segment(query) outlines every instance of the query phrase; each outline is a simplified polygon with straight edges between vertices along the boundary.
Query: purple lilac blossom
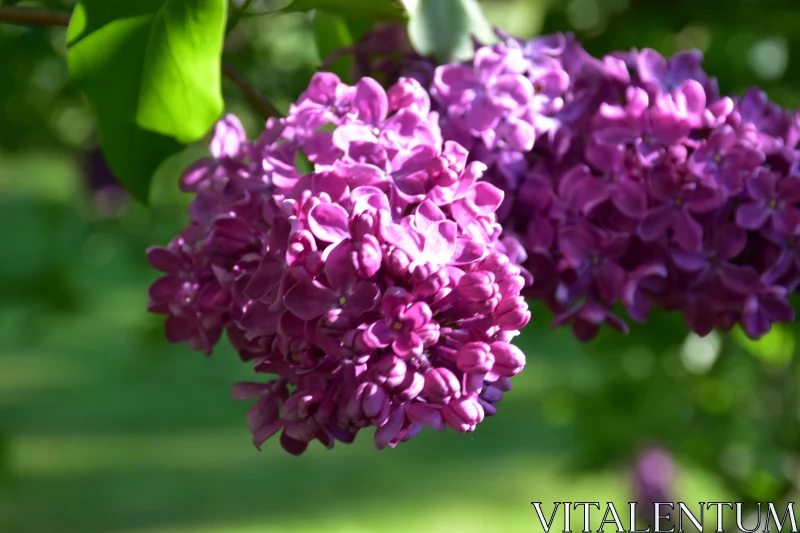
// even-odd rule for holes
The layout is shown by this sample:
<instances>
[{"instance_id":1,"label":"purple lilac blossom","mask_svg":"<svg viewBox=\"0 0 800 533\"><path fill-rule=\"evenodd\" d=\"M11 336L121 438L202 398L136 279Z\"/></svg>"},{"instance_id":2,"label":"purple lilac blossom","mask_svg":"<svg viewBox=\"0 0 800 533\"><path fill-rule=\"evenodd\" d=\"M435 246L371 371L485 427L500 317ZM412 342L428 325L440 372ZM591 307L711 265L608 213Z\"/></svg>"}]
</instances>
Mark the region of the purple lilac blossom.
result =
<instances>
[{"instance_id":1,"label":"purple lilac blossom","mask_svg":"<svg viewBox=\"0 0 800 533\"><path fill-rule=\"evenodd\" d=\"M487 416L495 414L498 401L525 364L525 355L511 343L531 317L521 291L532 276L515 263L525 260L522 246L511 237L501 238L495 212L503 200L503 191L481 179L487 165L467 161L468 151L453 141L444 142L426 90L415 80L405 79L386 90L369 77L349 87L331 73L318 73L284 119L270 119L258 140L249 143L237 118L228 115L216 125L210 156L186 170L180 186L195 195L188 210L192 221L170 244L147 250L151 266L165 274L150 287L150 311L166 315L166 337L210 354L224 332L243 360L251 362L256 373L275 377L236 385L232 394L239 399L256 399L246 418L256 447L277 434L283 449L299 456L314 439L331 448L336 440L351 443L360 429L375 427L374 443L380 449L410 439L424 427L470 433ZM299 169L303 157L313 167L309 173Z\"/></svg>"},{"instance_id":2,"label":"purple lilac blossom","mask_svg":"<svg viewBox=\"0 0 800 533\"><path fill-rule=\"evenodd\" d=\"M393 86L401 77L412 77L425 86L430 85L436 64L431 60L422 57L415 52L409 38L406 24L401 22L378 24L364 33L361 39L351 47L339 50L323 61L323 68L342 55L351 55L353 60L350 71L350 79L354 83L364 77L375 77L385 87Z\"/></svg>"},{"instance_id":3,"label":"purple lilac blossom","mask_svg":"<svg viewBox=\"0 0 800 533\"><path fill-rule=\"evenodd\" d=\"M772 323L792 321L794 314L786 299L800 281L796 251L800 232L800 169L797 146L800 135L800 117L769 102L763 92L753 89L740 98L721 97L716 80L704 73L700 51L681 52L669 59L650 49L616 53L597 59L588 54L571 34L554 34L523 42L498 31L501 43L478 47L472 62L438 66L429 89L445 140L456 140L470 152L470 159L487 165L486 180L504 190L506 196L497 213L505 235L518 238L524 244L525 266L533 275L534 283L523 291L524 296L544 301L555 314L554 325L569 324L582 341L593 338L604 323L625 333L627 325L616 313L622 307L634 321L644 321L652 309L681 310L692 330L703 335L714 329L726 330L738 324L751 339L766 335Z\"/></svg>"},{"instance_id":4,"label":"purple lilac blossom","mask_svg":"<svg viewBox=\"0 0 800 533\"><path fill-rule=\"evenodd\" d=\"M94 148L84 154L82 163L84 183L96 213L105 218L113 218L122 214L128 204L128 196L124 188L116 178L108 165L102 152L99 148Z\"/></svg>"},{"instance_id":5,"label":"purple lilac blossom","mask_svg":"<svg viewBox=\"0 0 800 533\"><path fill-rule=\"evenodd\" d=\"M637 519L644 525L658 525L654 504L659 502L663 503L674 502L674 482L676 466L670 453L662 448L650 447L641 451L634 460L632 471L632 484L634 500L637 504Z\"/></svg>"}]
</instances>

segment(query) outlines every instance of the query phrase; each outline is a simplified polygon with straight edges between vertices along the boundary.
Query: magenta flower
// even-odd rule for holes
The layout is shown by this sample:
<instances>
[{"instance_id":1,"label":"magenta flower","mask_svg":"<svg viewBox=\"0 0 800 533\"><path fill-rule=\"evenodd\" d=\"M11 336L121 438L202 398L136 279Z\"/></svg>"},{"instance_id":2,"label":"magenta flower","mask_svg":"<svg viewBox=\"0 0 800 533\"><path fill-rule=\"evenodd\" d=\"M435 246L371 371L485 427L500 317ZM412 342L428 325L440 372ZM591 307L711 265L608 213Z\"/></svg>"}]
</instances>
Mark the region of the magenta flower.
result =
<instances>
[{"instance_id":1,"label":"magenta flower","mask_svg":"<svg viewBox=\"0 0 800 533\"><path fill-rule=\"evenodd\" d=\"M770 323L789 317L776 303L800 284L799 169L800 113L787 112L769 101L764 93L753 89L740 98L720 96L717 81L703 71L700 51L685 51L667 59L652 49L618 52L599 59L589 55L572 35L554 34L523 42L498 31L502 44L478 48L474 60L465 64L439 66L430 89L432 110L439 111L443 139L457 141L470 148L470 161L486 164L486 181L502 189L504 196L495 212L504 236L518 238L525 248L522 260L535 279L523 289L526 296L543 301L554 312L554 325L569 324L580 339L591 339L603 323L625 332L625 323L611 311L621 303L633 320L644 321L654 308L682 311L690 328L699 334L740 324L748 335L761 336ZM491 81L525 76L533 86L533 96L518 100L516 112L494 104ZM532 147L504 140L500 132L509 113L525 118L535 133ZM491 298L491 282L475 284L463 294Z\"/></svg>"},{"instance_id":2,"label":"magenta flower","mask_svg":"<svg viewBox=\"0 0 800 533\"><path fill-rule=\"evenodd\" d=\"M702 246L703 228L693 215L711 212L722 204L723 197L715 191L693 182L685 182L680 175L667 169L660 169L652 174L650 180L650 191L655 200L662 203L651 209L643 220L639 230L639 236L646 242L652 241L665 235L668 230L672 230L675 242L688 252L698 252Z\"/></svg>"},{"instance_id":3,"label":"magenta flower","mask_svg":"<svg viewBox=\"0 0 800 533\"><path fill-rule=\"evenodd\" d=\"M367 347L374 350L385 348L391 345L393 353L401 357L416 356L422 356L423 348L433 346L439 339L439 325L431 322L433 315L429 306L424 302L419 301L412 303L413 299L411 295L403 289L398 287L391 287L384 293L380 308L383 318L369 325L363 334L362 339Z\"/></svg>"},{"instance_id":4,"label":"magenta flower","mask_svg":"<svg viewBox=\"0 0 800 533\"><path fill-rule=\"evenodd\" d=\"M672 253L672 258L676 266L680 269L693 274L693 279L689 290L718 282L727 290L743 294L749 294L753 287L759 285L758 274L752 267L736 265L730 261L740 256L746 246L747 234L745 230L733 224L718 223L707 232L705 247L698 253L691 253L676 248Z\"/></svg>"},{"instance_id":5,"label":"magenta flower","mask_svg":"<svg viewBox=\"0 0 800 533\"><path fill-rule=\"evenodd\" d=\"M534 129L529 117L524 112L534 99L534 87L532 82L520 72L515 72L512 63L514 57L506 45L500 44L493 47L483 47L478 49L472 66L462 65L446 65L436 69L433 85L437 95L447 105L449 117L458 117L472 134L479 136L491 146L495 137L501 142L509 144L514 149L525 151L532 149L534 138Z\"/></svg>"},{"instance_id":6,"label":"magenta flower","mask_svg":"<svg viewBox=\"0 0 800 533\"><path fill-rule=\"evenodd\" d=\"M495 414L501 394L511 388L507 380L525 367L525 356L510 343L531 317L521 291L532 278L513 261L524 260L522 246L509 236L500 241L501 228L494 217L504 193L481 179L486 166L478 162L467 163L468 151L452 141L444 142L424 91L417 81L404 79L387 91L366 77L350 88L330 74L318 74L285 119L270 122L256 143L243 140L233 117L226 117L214 136L215 156L190 170L204 169L192 190L197 190L190 225L169 247L150 249L149 261L166 275L151 288L151 311L167 315L167 338L210 352L224 330L243 361L253 361L255 372L277 376L266 383L241 383L234 388L235 398L256 400L247 415L256 447L277 434L284 450L301 455L314 439L331 448L335 441L352 442L360 429L375 426L375 445L380 449L410 439L425 427L470 432L488 415ZM293 164L301 152L315 165L312 173L302 175Z\"/></svg>"},{"instance_id":7,"label":"magenta flower","mask_svg":"<svg viewBox=\"0 0 800 533\"><path fill-rule=\"evenodd\" d=\"M705 87L710 87L716 93L716 82L705 74L702 68L703 56L699 50L691 50L677 53L669 61L656 51L651 49L643 49L632 54L635 60L638 78L645 86L657 88L660 92L669 93L673 91L686 81L691 80L697 80Z\"/></svg>"},{"instance_id":8,"label":"magenta flower","mask_svg":"<svg viewBox=\"0 0 800 533\"><path fill-rule=\"evenodd\" d=\"M685 93L691 94L694 99L703 101L699 108L704 109L705 97L702 87L696 82L688 81L676 90L676 95L666 94L657 96L651 107L650 97L644 89L630 87L626 90L624 107L601 103L593 137L600 143L609 145L630 144L634 146L636 155L644 166L652 166L663 154L666 147L686 137L691 129L693 116L688 108Z\"/></svg>"},{"instance_id":9,"label":"magenta flower","mask_svg":"<svg viewBox=\"0 0 800 533\"><path fill-rule=\"evenodd\" d=\"M742 313L742 328L751 338L758 339L769 332L773 323L792 322L795 317L794 310L788 302L788 292L785 288L778 286L766 288L747 297Z\"/></svg>"},{"instance_id":10,"label":"magenta flower","mask_svg":"<svg viewBox=\"0 0 800 533\"><path fill-rule=\"evenodd\" d=\"M708 187L715 187L722 186L729 192L736 193L741 191L744 180L750 176L765 160L764 154L747 143L743 143L736 131L728 125L724 125L712 133L705 142L690 157L687 164L691 171L700 178L702 183Z\"/></svg>"},{"instance_id":11,"label":"magenta flower","mask_svg":"<svg viewBox=\"0 0 800 533\"><path fill-rule=\"evenodd\" d=\"M631 476L633 496L638 504L637 509L637 518L644 524L652 524L659 520L655 513L654 503L659 503L671 502L675 500L674 482L676 471L676 464L670 452L660 447L648 447L639 452L633 462Z\"/></svg>"},{"instance_id":12,"label":"magenta flower","mask_svg":"<svg viewBox=\"0 0 800 533\"><path fill-rule=\"evenodd\" d=\"M800 177L789 176L779 180L777 176L768 169L763 168L747 182L748 201L741 205L736 214L736 222L743 227L752 230L759 230L769 222L772 230L784 235L791 236L800 234L800 209L797 205L800 201Z\"/></svg>"},{"instance_id":13,"label":"magenta flower","mask_svg":"<svg viewBox=\"0 0 800 533\"><path fill-rule=\"evenodd\" d=\"M563 228L559 235L559 248L562 258L558 265L563 277L567 280L575 280L564 287L571 301L579 293L583 297L597 298L609 305L619 300L627 275L624 269L618 263L627 250L629 243L626 238L615 235L603 234L596 229L577 226ZM561 296L557 293L557 298Z\"/></svg>"}]
</instances>

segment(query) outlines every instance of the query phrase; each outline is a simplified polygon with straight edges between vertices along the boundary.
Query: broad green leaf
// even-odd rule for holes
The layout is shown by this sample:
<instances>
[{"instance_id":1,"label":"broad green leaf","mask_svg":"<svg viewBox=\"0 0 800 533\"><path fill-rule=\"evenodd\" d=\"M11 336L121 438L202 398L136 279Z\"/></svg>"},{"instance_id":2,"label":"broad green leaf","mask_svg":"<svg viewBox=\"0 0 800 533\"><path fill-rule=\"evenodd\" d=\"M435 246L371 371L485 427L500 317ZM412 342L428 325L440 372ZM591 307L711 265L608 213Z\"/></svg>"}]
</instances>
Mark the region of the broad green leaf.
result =
<instances>
[{"instance_id":1,"label":"broad green leaf","mask_svg":"<svg viewBox=\"0 0 800 533\"><path fill-rule=\"evenodd\" d=\"M220 65L226 25L227 0L165 0L154 16L144 57L137 121L143 128L167 135L174 135L181 143L193 142L204 136L212 125L222 114L224 107L221 86L221 70Z\"/></svg>"},{"instance_id":2,"label":"broad green leaf","mask_svg":"<svg viewBox=\"0 0 800 533\"><path fill-rule=\"evenodd\" d=\"M291 12L317 10L339 15L347 19L370 20L402 20L405 15L402 5L398 0L296 0L283 9L284 12Z\"/></svg>"},{"instance_id":3,"label":"broad green leaf","mask_svg":"<svg viewBox=\"0 0 800 533\"><path fill-rule=\"evenodd\" d=\"M314 13L313 26L316 45L320 61L325 63L333 54L342 49L353 45L354 41L347 23L343 18L323 11L318 11ZM344 53L328 64L323 66L322 70L335 73L346 83L349 79L349 74L353 59L352 55Z\"/></svg>"},{"instance_id":4,"label":"broad green leaf","mask_svg":"<svg viewBox=\"0 0 800 533\"><path fill-rule=\"evenodd\" d=\"M83 89L96 115L99 136L105 157L116 176L137 199L146 202L153 173L166 158L180 150L183 144L197 140L206 134L223 110L219 64L225 24L226 0L82 0L74 8L67 34L67 58L72 79Z\"/></svg>"},{"instance_id":5,"label":"broad green leaf","mask_svg":"<svg viewBox=\"0 0 800 533\"><path fill-rule=\"evenodd\" d=\"M409 14L408 32L410 40L416 51L425 56L432 56L444 63L465 60L471 58L474 52L472 40L473 36L483 43L487 44L495 41L495 37L479 5L477 0L402 0Z\"/></svg>"}]
</instances>

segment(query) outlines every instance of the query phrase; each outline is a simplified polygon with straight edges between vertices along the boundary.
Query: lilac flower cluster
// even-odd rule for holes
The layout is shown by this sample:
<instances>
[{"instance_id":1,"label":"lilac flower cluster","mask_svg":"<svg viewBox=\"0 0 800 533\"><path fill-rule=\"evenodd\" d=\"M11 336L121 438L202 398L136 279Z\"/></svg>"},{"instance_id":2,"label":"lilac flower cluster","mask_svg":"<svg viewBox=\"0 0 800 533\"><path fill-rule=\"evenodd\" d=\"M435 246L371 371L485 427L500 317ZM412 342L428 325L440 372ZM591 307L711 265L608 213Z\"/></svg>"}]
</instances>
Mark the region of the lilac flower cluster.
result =
<instances>
[{"instance_id":1,"label":"lilac flower cluster","mask_svg":"<svg viewBox=\"0 0 800 533\"><path fill-rule=\"evenodd\" d=\"M611 54L599 60L589 55L571 35L555 34L524 42L500 33L500 44L478 47L471 63L438 66L430 90L445 138L459 142L470 151L470 158L488 165L487 178L507 193L497 216L509 236L518 236L527 250L527 266L536 280L523 294L544 301L555 312L555 324L570 324L580 340L592 339L604 323L624 332L627 327L614 308L622 306L633 320L644 321L652 308L682 310L691 329L700 335L739 324L750 338L757 338L768 332L772 323L790 321L795 316L787 301L800 282L800 175L797 145L800 134L800 115L781 110L755 88L740 98L721 97L715 80L704 73L700 51L681 52L668 60L650 49Z\"/></svg>"},{"instance_id":2,"label":"lilac flower cluster","mask_svg":"<svg viewBox=\"0 0 800 533\"><path fill-rule=\"evenodd\" d=\"M150 287L150 311L167 315L166 338L210 353L224 331L244 361L253 361L255 372L275 376L264 383L241 383L233 388L236 399L257 399L246 417L256 446L280 432L281 446L292 454L301 454L314 439L331 448L336 440L351 443L360 429L375 426L375 444L380 449L410 439L424 427L470 432L489 414L525 364L524 354L510 342L531 319L521 289L532 281L529 273L516 265L525 259L513 238L501 239L495 212L503 200L503 191L481 179L486 165L467 161L468 151L454 141L444 142L427 93L417 81L406 79L385 90L372 78L363 78L354 86L345 85L333 74L319 73L284 119L271 119L257 141L248 142L237 118L228 115L217 125L211 145L212 156L189 167L182 180L183 189L195 194L189 209L191 223L167 246L148 250L151 265L165 274Z\"/></svg>"}]
</instances>

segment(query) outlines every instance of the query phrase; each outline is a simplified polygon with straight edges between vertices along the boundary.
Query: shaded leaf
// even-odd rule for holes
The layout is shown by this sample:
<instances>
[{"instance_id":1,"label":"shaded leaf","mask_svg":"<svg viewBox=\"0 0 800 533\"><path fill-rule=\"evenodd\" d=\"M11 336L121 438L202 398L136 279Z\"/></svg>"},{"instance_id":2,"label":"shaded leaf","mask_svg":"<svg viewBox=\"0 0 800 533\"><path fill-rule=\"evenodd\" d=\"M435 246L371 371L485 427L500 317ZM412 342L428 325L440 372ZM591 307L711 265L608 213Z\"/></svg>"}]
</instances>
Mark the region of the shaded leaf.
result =
<instances>
[{"instance_id":1,"label":"shaded leaf","mask_svg":"<svg viewBox=\"0 0 800 533\"><path fill-rule=\"evenodd\" d=\"M284 12L291 12L317 10L341 16L347 19L370 20L400 20L406 15L400 2L396 0L296 0L283 9Z\"/></svg>"},{"instance_id":2,"label":"shaded leaf","mask_svg":"<svg viewBox=\"0 0 800 533\"><path fill-rule=\"evenodd\" d=\"M75 7L67 34L67 58L71 76L84 91L96 115L99 136L103 152L114 174L137 199L146 202L153 173L166 158L180 150L183 144L197 140L206 134L223 110L219 65L225 26L226 0L82 0Z\"/></svg>"},{"instance_id":3,"label":"shaded leaf","mask_svg":"<svg viewBox=\"0 0 800 533\"><path fill-rule=\"evenodd\" d=\"M444 63L465 60L472 57L474 50L472 40L473 36L485 44L494 42L496 38L477 1L478 0L402 0L409 14L408 32L410 40L416 51L424 56L432 56Z\"/></svg>"}]
</instances>

